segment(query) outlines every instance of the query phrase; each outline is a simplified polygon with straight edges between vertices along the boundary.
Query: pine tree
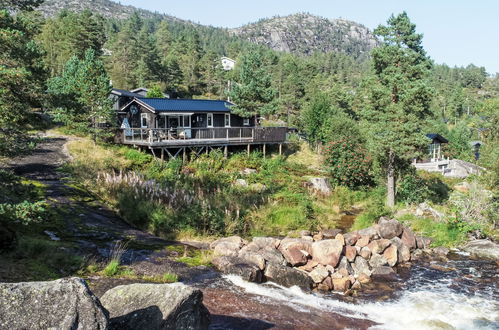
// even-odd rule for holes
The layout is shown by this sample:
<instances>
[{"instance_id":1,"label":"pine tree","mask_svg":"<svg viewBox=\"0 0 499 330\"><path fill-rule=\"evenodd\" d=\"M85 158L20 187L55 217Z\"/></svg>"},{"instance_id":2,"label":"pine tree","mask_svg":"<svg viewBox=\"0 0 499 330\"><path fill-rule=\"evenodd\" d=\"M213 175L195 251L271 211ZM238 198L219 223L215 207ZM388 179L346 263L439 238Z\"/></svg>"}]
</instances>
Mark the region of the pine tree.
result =
<instances>
[{"instance_id":1,"label":"pine tree","mask_svg":"<svg viewBox=\"0 0 499 330\"><path fill-rule=\"evenodd\" d=\"M236 83L234 83L232 89L229 94L232 102L236 104L232 108L235 114L245 117L256 115L266 115L273 114L276 109L276 92L271 85L271 77L264 65L262 52L257 51L249 51L243 55L240 61L239 75Z\"/></svg>"},{"instance_id":2,"label":"pine tree","mask_svg":"<svg viewBox=\"0 0 499 330\"><path fill-rule=\"evenodd\" d=\"M61 121L69 126L89 133L88 127L91 127L90 131L96 134L96 128L98 123L108 122L111 118L111 102L109 98L109 94L111 90L108 77L103 64L92 49L88 49L85 53L83 60L73 56L67 63L61 76L54 77L48 82L49 91L54 97L54 102L55 109L53 113L56 119Z\"/></svg>"},{"instance_id":3,"label":"pine tree","mask_svg":"<svg viewBox=\"0 0 499 330\"><path fill-rule=\"evenodd\" d=\"M373 76L367 83L368 92L366 96L368 101L360 112L368 135L370 139L371 149L377 156L386 174L387 182L387 205L393 207L395 202L395 178L397 166L404 166L408 160L416 156L418 151L425 143L425 133L422 128L430 113L432 90L429 86L428 78L430 73L431 63L422 46L422 35L416 33L414 24L410 22L409 17L404 13L389 18L386 26L379 26L374 33L382 39L381 46L372 50Z\"/></svg>"},{"instance_id":4,"label":"pine tree","mask_svg":"<svg viewBox=\"0 0 499 330\"><path fill-rule=\"evenodd\" d=\"M36 24L29 17L24 10L30 10L36 5L37 1L0 1L0 8L0 143L0 155L8 155L20 152L27 148L30 140L27 131L29 127L30 109L35 106L40 108L40 103L43 99L44 85L46 73L43 67L42 58L43 53L41 48L34 40L35 35L39 32ZM13 17L9 12L14 10L22 10Z\"/></svg>"}]
</instances>

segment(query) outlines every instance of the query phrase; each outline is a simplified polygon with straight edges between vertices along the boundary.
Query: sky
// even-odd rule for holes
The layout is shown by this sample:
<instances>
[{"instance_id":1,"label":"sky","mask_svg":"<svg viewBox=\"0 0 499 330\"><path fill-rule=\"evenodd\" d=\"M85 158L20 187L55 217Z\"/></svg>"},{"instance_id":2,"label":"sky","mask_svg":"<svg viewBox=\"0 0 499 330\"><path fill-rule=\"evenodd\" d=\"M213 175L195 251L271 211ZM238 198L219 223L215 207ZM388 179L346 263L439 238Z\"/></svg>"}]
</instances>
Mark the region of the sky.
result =
<instances>
[{"instance_id":1,"label":"sky","mask_svg":"<svg viewBox=\"0 0 499 330\"><path fill-rule=\"evenodd\" d=\"M206 0L182 0L172 1L150 0L120 0L121 3L167 14L206 25L221 27L236 27L265 18L277 15L281 16L301 12L306 12L331 19L342 18L354 21L373 29L380 24L384 24L390 15L406 11L419 32L424 34L423 45L430 57L438 63L445 63L451 66L465 66L471 63L485 67L491 75L499 71L499 0L330 0Z\"/></svg>"}]
</instances>

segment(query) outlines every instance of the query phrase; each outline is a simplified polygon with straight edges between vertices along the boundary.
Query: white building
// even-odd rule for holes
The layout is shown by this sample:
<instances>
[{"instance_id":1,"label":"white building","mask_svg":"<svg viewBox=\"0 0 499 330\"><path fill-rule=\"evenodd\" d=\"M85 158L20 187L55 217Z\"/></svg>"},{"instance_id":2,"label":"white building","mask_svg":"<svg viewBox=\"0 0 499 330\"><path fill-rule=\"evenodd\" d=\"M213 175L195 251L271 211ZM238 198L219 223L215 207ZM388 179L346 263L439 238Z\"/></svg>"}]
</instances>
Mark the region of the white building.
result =
<instances>
[{"instance_id":1,"label":"white building","mask_svg":"<svg viewBox=\"0 0 499 330\"><path fill-rule=\"evenodd\" d=\"M236 62L234 60L227 57L222 57L221 60L221 64L222 62L223 69L228 71L234 69L235 65Z\"/></svg>"}]
</instances>

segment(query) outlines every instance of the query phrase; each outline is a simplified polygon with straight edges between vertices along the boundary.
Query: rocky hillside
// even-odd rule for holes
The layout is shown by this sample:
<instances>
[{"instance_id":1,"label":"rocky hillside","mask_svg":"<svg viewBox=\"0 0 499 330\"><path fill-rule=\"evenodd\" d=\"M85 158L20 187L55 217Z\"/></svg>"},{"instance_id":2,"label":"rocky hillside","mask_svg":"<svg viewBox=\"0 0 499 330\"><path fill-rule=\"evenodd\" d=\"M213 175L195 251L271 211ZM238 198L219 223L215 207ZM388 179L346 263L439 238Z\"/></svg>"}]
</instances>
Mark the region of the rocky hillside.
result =
<instances>
[{"instance_id":1,"label":"rocky hillside","mask_svg":"<svg viewBox=\"0 0 499 330\"><path fill-rule=\"evenodd\" d=\"M337 19L331 20L305 13L301 13L284 17L275 17L270 19L266 19L231 30L231 32L248 40L255 43L266 45L275 50L303 54L310 54L314 52L320 52L341 51L356 56L360 55L367 52L371 49L376 46L377 42L371 31L366 27L358 23L342 19Z\"/></svg>"},{"instance_id":2,"label":"rocky hillside","mask_svg":"<svg viewBox=\"0 0 499 330\"><path fill-rule=\"evenodd\" d=\"M43 4L38 9L38 11L42 12L45 17L51 17L56 15L60 11L64 9L72 11L79 12L88 9L101 15L106 18L125 19L129 17L133 12L138 11L141 16L145 18L162 17L171 20L181 20L171 16L157 13L141 9L131 6L123 5L117 2L106 0L45 0Z\"/></svg>"}]
</instances>

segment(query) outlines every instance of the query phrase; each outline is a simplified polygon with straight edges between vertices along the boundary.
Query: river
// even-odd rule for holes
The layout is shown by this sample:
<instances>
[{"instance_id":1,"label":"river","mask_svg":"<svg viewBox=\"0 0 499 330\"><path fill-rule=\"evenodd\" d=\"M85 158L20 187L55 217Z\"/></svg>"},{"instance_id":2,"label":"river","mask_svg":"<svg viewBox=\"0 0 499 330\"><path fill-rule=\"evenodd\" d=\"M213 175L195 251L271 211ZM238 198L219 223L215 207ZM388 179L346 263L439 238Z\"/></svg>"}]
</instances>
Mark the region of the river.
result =
<instances>
[{"instance_id":1,"label":"river","mask_svg":"<svg viewBox=\"0 0 499 330\"><path fill-rule=\"evenodd\" d=\"M471 259L463 253L453 252L447 262L430 261L414 263L411 268L401 269L401 279L394 282L381 282L372 285L355 297L335 294L306 293L295 287L285 288L272 283L262 284L247 283L237 276L226 275L221 278L208 280L202 286L205 293L205 302L213 316L212 329L335 329L339 328L358 329L499 329L499 299L498 264L491 261Z\"/></svg>"}]
</instances>

